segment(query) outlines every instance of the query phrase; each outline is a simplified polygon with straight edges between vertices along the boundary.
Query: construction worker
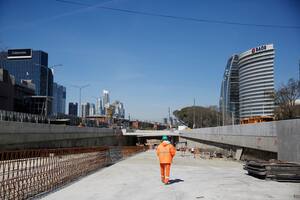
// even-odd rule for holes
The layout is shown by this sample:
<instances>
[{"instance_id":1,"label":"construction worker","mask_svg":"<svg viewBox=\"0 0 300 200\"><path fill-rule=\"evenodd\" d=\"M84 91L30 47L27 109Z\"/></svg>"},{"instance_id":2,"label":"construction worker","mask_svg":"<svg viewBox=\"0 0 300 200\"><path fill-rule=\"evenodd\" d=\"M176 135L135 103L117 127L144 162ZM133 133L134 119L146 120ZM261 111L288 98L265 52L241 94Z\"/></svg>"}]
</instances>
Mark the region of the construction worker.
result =
<instances>
[{"instance_id":1,"label":"construction worker","mask_svg":"<svg viewBox=\"0 0 300 200\"><path fill-rule=\"evenodd\" d=\"M176 150L174 146L168 141L168 137L164 135L162 138L162 143L157 147L157 151L156 152L160 162L161 177L161 181L166 184L168 184L169 180L171 163L172 163L172 160L176 153Z\"/></svg>"}]
</instances>

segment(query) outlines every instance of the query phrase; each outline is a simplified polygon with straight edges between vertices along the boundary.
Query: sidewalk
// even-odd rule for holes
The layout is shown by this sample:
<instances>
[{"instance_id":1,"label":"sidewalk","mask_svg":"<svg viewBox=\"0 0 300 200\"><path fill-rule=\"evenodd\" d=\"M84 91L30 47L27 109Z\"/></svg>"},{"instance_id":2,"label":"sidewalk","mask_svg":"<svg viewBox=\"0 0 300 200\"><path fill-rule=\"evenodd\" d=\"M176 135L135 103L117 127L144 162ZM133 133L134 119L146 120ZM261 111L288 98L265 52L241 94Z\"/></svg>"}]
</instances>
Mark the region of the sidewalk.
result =
<instances>
[{"instance_id":1,"label":"sidewalk","mask_svg":"<svg viewBox=\"0 0 300 200\"><path fill-rule=\"evenodd\" d=\"M163 185L160 180L159 164L156 157L155 152L150 150L117 163L109 167L105 168L55 192L51 193L43 198L46 200L81 200L85 199L94 200L113 200L117 199L124 200L182 200L200 199L221 200L232 200L236 199L241 200L263 200L268 199L277 200L295 199L300 198L300 183L282 183L257 179L247 175L245 170L242 169L242 163L217 159L209 160L205 160L195 159L191 156L181 157L179 151L171 168L171 179L174 183L167 185Z\"/></svg>"}]
</instances>

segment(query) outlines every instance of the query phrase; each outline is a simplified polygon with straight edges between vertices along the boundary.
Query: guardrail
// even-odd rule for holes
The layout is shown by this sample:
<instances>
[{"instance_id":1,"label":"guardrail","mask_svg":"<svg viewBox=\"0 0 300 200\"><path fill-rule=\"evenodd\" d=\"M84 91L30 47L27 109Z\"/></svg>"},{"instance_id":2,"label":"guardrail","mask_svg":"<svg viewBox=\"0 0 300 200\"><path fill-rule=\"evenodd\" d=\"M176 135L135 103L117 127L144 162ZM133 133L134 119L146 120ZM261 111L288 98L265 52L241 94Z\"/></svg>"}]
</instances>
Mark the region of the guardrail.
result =
<instances>
[{"instance_id":1,"label":"guardrail","mask_svg":"<svg viewBox=\"0 0 300 200\"><path fill-rule=\"evenodd\" d=\"M34 150L6 151L0 152L0 199L7 200L12 200L27 199L35 196L39 194L51 191L63 185L89 173L101 168L112 164L122 159L132 155L147 150L143 147L135 147L105 147L83 148L46 149Z\"/></svg>"},{"instance_id":2,"label":"guardrail","mask_svg":"<svg viewBox=\"0 0 300 200\"><path fill-rule=\"evenodd\" d=\"M0 120L5 121L11 121L24 122L41 123L49 123L49 119L44 116L40 115L31 114L27 113L23 113L17 112L12 111L0 110Z\"/></svg>"}]
</instances>

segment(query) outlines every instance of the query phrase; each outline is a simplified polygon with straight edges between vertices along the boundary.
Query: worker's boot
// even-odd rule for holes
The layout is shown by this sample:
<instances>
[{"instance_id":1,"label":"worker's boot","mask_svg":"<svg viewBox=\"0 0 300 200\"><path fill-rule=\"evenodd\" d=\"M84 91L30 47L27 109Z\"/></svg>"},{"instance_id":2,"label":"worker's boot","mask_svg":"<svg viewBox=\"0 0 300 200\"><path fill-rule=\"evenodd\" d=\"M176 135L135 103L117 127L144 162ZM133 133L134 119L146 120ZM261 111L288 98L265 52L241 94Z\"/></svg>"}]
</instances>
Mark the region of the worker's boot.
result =
<instances>
[{"instance_id":1,"label":"worker's boot","mask_svg":"<svg viewBox=\"0 0 300 200\"><path fill-rule=\"evenodd\" d=\"M165 185L169 184L169 178L166 178L164 182Z\"/></svg>"}]
</instances>

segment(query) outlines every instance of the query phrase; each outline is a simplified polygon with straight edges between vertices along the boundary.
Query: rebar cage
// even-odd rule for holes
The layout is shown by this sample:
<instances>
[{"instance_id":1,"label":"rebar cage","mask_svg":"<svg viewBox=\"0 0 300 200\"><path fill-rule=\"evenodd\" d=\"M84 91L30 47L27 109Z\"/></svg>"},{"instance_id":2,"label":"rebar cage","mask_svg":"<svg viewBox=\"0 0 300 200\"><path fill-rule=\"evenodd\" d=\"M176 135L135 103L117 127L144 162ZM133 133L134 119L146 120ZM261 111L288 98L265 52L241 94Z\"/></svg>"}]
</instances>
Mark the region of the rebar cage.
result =
<instances>
[{"instance_id":1,"label":"rebar cage","mask_svg":"<svg viewBox=\"0 0 300 200\"><path fill-rule=\"evenodd\" d=\"M40 149L11 151L0 151L0 200L12 200L27 199L35 196L39 194L48 192L89 173L101 168L112 164L121 159L145 150L145 147L131 146L123 147L103 147L81 148L44 149Z\"/></svg>"}]
</instances>

